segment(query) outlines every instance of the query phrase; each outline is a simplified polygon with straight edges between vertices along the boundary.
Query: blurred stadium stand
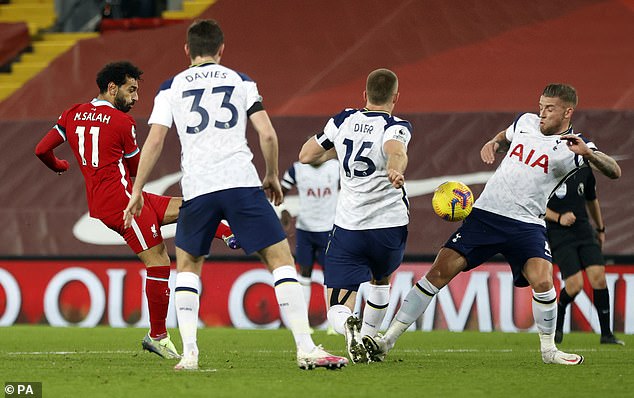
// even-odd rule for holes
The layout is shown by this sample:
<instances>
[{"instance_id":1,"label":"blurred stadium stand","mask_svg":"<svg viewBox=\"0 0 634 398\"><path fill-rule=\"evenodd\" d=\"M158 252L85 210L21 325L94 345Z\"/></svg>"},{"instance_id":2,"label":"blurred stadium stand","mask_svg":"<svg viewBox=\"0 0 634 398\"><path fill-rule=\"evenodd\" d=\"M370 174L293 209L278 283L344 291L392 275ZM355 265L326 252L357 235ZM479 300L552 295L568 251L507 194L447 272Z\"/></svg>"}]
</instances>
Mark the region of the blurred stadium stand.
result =
<instances>
[{"instance_id":1,"label":"blurred stadium stand","mask_svg":"<svg viewBox=\"0 0 634 398\"><path fill-rule=\"evenodd\" d=\"M7 4L0 3L0 63L0 101L12 94L38 73L48 67L49 63L59 55L69 50L79 40L98 36L100 32L124 30L149 29L180 22L184 19L193 18L212 4L215 0L172 0L168 1L142 0L57 0L13 0Z\"/></svg>"},{"instance_id":2,"label":"blurred stadium stand","mask_svg":"<svg viewBox=\"0 0 634 398\"><path fill-rule=\"evenodd\" d=\"M494 171L478 159L481 144L511 123L519 112L536 111L539 94L546 84L562 80L577 87L581 101L574 121L576 130L589 134L602 150L620 159L624 177L616 182L598 176L598 188L608 232L605 252L612 255L634 255L634 232L631 227L633 174L632 167L634 112L634 48L627 37L634 37L634 0L555 0L530 7L522 0L491 0L487 3L401 0L390 1L366 0L303 2L300 8L293 0L219 0L210 7L195 2L202 16L219 20L226 34L226 51L222 63L250 75L257 83L280 137L280 170L291 164L305 138L322 128L328 117L346 107L363 106L362 93L368 71L388 66L399 75L401 96L395 114L410 119L415 129L410 149L411 161L407 175L409 182ZM138 121L140 142L145 138L153 96L161 82L188 65L182 47L191 16L165 11L162 18L175 17L176 22L151 29L122 28L74 43L0 103L0 157L9 167L2 168L3 228L0 234L0 256L130 255L128 248L116 245L98 246L81 242L72 235L73 226L86 211L83 182L76 166L61 178L48 170L31 154L35 145L64 109L73 103L88 100L96 94L95 73L105 62L128 58L144 70L140 101L131 113ZM412 216L407 255L427 255L435 253L456 226L436 218L431 209L429 192L411 196ZM179 143L172 134L154 178L179 172ZM476 194L482 190L481 181L470 184ZM71 153L64 147L58 155L70 159ZM220 248L214 254L239 255ZM259 149L255 143L253 150L260 165ZM177 184L166 193L179 194Z\"/></svg>"}]
</instances>

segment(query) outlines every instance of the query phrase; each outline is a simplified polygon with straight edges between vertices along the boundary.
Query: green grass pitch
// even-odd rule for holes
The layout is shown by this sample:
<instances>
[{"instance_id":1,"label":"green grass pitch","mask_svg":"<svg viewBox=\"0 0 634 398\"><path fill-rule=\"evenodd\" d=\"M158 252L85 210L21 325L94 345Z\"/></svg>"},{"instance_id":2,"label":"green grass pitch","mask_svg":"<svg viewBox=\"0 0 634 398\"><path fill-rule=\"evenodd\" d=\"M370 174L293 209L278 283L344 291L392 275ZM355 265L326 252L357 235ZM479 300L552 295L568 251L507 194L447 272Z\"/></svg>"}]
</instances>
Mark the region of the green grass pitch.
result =
<instances>
[{"instance_id":1,"label":"green grass pitch","mask_svg":"<svg viewBox=\"0 0 634 398\"><path fill-rule=\"evenodd\" d=\"M634 337L620 335L626 342L626 347L599 345L599 335L588 333L573 333L565 336L561 350L583 354L587 360L580 366L545 365L541 361L537 334L531 333L487 333L471 332L455 333L444 331L406 333L383 363L360 364L334 371L323 369L303 371L296 367L294 345L289 330L240 330L221 328L199 329L200 371L176 372L171 369L176 362L141 351L140 342L146 330L131 328L53 328L45 326L14 326L0 328L0 382L42 382L44 397L262 397L267 398L290 397L535 397L634 397ZM344 338L316 331L313 336L315 341L334 353L344 355ZM179 331L171 330L174 341L180 347Z\"/></svg>"}]
</instances>

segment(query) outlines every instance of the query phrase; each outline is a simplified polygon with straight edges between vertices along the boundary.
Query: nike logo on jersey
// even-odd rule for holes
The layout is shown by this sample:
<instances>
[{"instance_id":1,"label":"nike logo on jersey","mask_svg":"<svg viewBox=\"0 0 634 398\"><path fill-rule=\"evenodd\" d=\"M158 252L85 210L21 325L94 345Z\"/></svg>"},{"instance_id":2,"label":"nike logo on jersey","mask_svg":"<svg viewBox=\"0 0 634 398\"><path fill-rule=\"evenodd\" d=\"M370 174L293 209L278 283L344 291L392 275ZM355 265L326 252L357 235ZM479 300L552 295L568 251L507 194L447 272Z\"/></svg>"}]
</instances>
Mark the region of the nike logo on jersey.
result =
<instances>
[{"instance_id":1,"label":"nike logo on jersey","mask_svg":"<svg viewBox=\"0 0 634 398\"><path fill-rule=\"evenodd\" d=\"M545 317L544 321L548 322L552 321L557 317L553 317L549 319L546 319Z\"/></svg>"}]
</instances>

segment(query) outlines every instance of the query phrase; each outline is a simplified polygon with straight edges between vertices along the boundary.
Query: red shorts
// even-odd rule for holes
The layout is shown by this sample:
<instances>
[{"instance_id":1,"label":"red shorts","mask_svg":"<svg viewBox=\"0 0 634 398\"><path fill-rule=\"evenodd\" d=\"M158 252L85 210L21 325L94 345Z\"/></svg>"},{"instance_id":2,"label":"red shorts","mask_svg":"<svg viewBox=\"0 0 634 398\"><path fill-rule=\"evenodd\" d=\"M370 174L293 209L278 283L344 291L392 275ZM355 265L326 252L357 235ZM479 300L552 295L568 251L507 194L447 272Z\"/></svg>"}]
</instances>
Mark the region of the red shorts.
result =
<instances>
[{"instance_id":1,"label":"red shorts","mask_svg":"<svg viewBox=\"0 0 634 398\"><path fill-rule=\"evenodd\" d=\"M118 213L100 219L107 227L115 231L121 235L132 250L137 254L163 242L160 228L162 224L167 207L172 197L164 196L143 192L144 204L140 215L134 218L130 227L124 230L123 213Z\"/></svg>"}]
</instances>

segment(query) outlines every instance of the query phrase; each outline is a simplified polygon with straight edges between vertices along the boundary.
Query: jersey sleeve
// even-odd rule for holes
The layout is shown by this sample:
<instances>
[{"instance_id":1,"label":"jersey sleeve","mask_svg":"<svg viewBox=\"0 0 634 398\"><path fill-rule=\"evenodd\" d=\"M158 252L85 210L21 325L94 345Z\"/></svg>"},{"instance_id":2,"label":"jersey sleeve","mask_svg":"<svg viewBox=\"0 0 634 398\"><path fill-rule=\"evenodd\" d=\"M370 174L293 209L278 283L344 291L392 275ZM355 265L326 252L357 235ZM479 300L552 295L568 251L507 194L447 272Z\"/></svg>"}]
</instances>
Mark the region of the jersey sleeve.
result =
<instances>
[{"instance_id":1,"label":"jersey sleeve","mask_svg":"<svg viewBox=\"0 0 634 398\"><path fill-rule=\"evenodd\" d=\"M246 96L246 109L250 110L252 109L256 110L260 110L265 109L261 106L262 98L258 91L256 83L250 80L245 82Z\"/></svg>"},{"instance_id":2,"label":"jersey sleeve","mask_svg":"<svg viewBox=\"0 0 634 398\"><path fill-rule=\"evenodd\" d=\"M281 184L283 188L287 190L291 190L293 186L297 185L296 184L295 169L294 164L288 168L284 174Z\"/></svg>"},{"instance_id":3,"label":"jersey sleeve","mask_svg":"<svg viewBox=\"0 0 634 398\"><path fill-rule=\"evenodd\" d=\"M518 116L515 120L506 130L505 134L505 138L510 142L512 141L513 137L518 125L519 124L523 121L523 117L528 114L527 113L523 113L519 115Z\"/></svg>"},{"instance_id":4,"label":"jersey sleeve","mask_svg":"<svg viewBox=\"0 0 634 398\"><path fill-rule=\"evenodd\" d=\"M400 142L404 144L407 149L409 143L411 139L411 133L412 127L410 123L406 121L402 120L403 121L397 121L393 124L387 127L383 139L383 144L390 140L395 140Z\"/></svg>"},{"instance_id":5,"label":"jersey sleeve","mask_svg":"<svg viewBox=\"0 0 634 398\"><path fill-rule=\"evenodd\" d=\"M65 137L60 134L56 127L53 127L38 143L35 149L35 154L47 167L56 172L62 172L68 170L68 162L57 158L54 154L54 149L65 141Z\"/></svg>"},{"instance_id":6,"label":"jersey sleeve","mask_svg":"<svg viewBox=\"0 0 634 398\"><path fill-rule=\"evenodd\" d=\"M77 105L74 106L64 111L58 118L58 120L54 127L62 138L64 142L67 141L66 129L67 125L67 117L70 111L74 109Z\"/></svg>"},{"instance_id":7,"label":"jersey sleeve","mask_svg":"<svg viewBox=\"0 0 634 398\"><path fill-rule=\"evenodd\" d=\"M172 88L172 78L162 84L154 100L154 104L148 123L149 125L154 124L158 124L170 128L172 127L173 119L172 110L170 105L169 98Z\"/></svg>"},{"instance_id":8,"label":"jersey sleeve","mask_svg":"<svg viewBox=\"0 0 634 398\"><path fill-rule=\"evenodd\" d=\"M338 128L335 124L332 118L326 123L326 125L321 133L317 134L316 138L318 142L323 148L327 150L331 149L334 145L334 141L338 132Z\"/></svg>"},{"instance_id":9,"label":"jersey sleeve","mask_svg":"<svg viewBox=\"0 0 634 398\"><path fill-rule=\"evenodd\" d=\"M126 158L130 158L138 154L140 151L137 144L136 137L136 126L134 120L131 118L126 118L122 129L124 154L122 155Z\"/></svg>"},{"instance_id":10,"label":"jersey sleeve","mask_svg":"<svg viewBox=\"0 0 634 398\"><path fill-rule=\"evenodd\" d=\"M68 113L76 106L73 106L60 115L57 122L38 143L35 149L35 154L47 167L56 172L62 172L68 170L68 162L64 160L57 158L54 153L54 149L58 146L67 141L66 128L66 120Z\"/></svg>"},{"instance_id":11,"label":"jersey sleeve","mask_svg":"<svg viewBox=\"0 0 634 398\"><path fill-rule=\"evenodd\" d=\"M347 109L334 116L329 120L324 128L322 133L317 134L316 138L319 144L326 150L328 150L334 147L334 143L340 127L346 119L351 115L357 111L354 109Z\"/></svg>"}]
</instances>

